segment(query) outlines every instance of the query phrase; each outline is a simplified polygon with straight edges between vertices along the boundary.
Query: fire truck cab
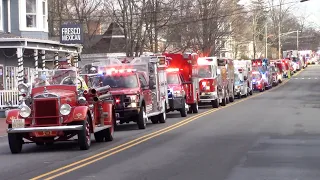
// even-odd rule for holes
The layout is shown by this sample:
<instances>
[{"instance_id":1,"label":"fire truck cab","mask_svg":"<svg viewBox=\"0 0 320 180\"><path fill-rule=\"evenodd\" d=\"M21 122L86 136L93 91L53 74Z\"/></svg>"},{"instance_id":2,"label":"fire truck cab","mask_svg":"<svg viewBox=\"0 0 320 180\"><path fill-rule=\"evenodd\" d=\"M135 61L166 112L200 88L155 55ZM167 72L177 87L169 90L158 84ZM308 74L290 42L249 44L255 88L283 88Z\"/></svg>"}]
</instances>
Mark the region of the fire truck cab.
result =
<instances>
[{"instance_id":1,"label":"fire truck cab","mask_svg":"<svg viewBox=\"0 0 320 180\"><path fill-rule=\"evenodd\" d=\"M167 63L169 68L167 70L168 81L169 103L169 111L176 110L180 111L182 117L186 116L183 111L184 107L188 109L188 113L198 113L198 95L199 97L198 88L198 82L193 73L197 61L198 55L195 53L187 53L183 54L177 53L164 53L163 55L167 57ZM180 82L170 82L170 78L171 76L179 77ZM184 106L184 99L186 103ZM181 98L184 97L185 99Z\"/></svg>"},{"instance_id":2,"label":"fire truck cab","mask_svg":"<svg viewBox=\"0 0 320 180\"><path fill-rule=\"evenodd\" d=\"M146 57L135 57L125 63L117 58L109 58L103 61L91 64L99 69L97 73L101 75L100 82L103 86L108 85L111 87L110 91L114 99L116 115L116 120L115 124L121 124L125 123L136 122L139 129L145 129L148 120L151 119L152 123L166 123L166 109L168 106L168 99L165 57L163 56L148 56Z\"/></svg>"},{"instance_id":3,"label":"fire truck cab","mask_svg":"<svg viewBox=\"0 0 320 180\"><path fill-rule=\"evenodd\" d=\"M251 62L250 62L243 60L234 60L235 72L235 93L234 91L235 97L236 95L239 100L242 96L248 97L246 96L251 95L253 94L252 82L251 71Z\"/></svg>"}]
</instances>

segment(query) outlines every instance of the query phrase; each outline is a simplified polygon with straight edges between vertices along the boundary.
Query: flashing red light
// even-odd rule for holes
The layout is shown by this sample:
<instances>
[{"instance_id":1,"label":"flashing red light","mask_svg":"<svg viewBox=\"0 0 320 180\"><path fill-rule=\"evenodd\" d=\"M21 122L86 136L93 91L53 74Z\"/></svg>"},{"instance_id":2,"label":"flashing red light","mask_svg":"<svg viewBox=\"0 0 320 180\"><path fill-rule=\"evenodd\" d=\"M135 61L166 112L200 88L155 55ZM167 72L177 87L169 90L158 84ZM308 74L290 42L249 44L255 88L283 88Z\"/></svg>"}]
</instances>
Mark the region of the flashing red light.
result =
<instances>
[{"instance_id":1,"label":"flashing red light","mask_svg":"<svg viewBox=\"0 0 320 180\"><path fill-rule=\"evenodd\" d=\"M120 103L120 99L116 99L116 103Z\"/></svg>"},{"instance_id":2,"label":"flashing red light","mask_svg":"<svg viewBox=\"0 0 320 180\"><path fill-rule=\"evenodd\" d=\"M22 94L22 97L26 97L26 94Z\"/></svg>"},{"instance_id":3,"label":"flashing red light","mask_svg":"<svg viewBox=\"0 0 320 180\"><path fill-rule=\"evenodd\" d=\"M83 93L84 95L88 94L88 91L86 90L85 89Z\"/></svg>"},{"instance_id":4,"label":"flashing red light","mask_svg":"<svg viewBox=\"0 0 320 180\"><path fill-rule=\"evenodd\" d=\"M238 70L241 74L243 71L243 69L238 69Z\"/></svg>"}]
</instances>

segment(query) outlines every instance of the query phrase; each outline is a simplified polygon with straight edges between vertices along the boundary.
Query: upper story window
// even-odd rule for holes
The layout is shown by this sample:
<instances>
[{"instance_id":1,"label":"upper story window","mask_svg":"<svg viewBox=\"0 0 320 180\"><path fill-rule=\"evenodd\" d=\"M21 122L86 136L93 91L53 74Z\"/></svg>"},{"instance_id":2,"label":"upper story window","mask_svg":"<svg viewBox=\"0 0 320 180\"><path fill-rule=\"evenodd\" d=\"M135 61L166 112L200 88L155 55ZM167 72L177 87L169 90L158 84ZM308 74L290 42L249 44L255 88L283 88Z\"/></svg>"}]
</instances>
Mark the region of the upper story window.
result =
<instances>
[{"instance_id":1,"label":"upper story window","mask_svg":"<svg viewBox=\"0 0 320 180\"><path fill-rule=\"evenodd\" d=\"M23 31L48 31L48 27L47 22L48 15L47 0L19 0L19 8L20 20L19 18L20 24L20 30Z\"/></svg>"},{"instance_id":2,"label":"upper story window","mask_svg":"<svg viewBox=\"0 0 320 180\"><path fill-rule=\"evenodd\" d=\"M30 27L35 28L37 27L37 0L26 0L26 27Z\"/></svg>"}]
</instances>

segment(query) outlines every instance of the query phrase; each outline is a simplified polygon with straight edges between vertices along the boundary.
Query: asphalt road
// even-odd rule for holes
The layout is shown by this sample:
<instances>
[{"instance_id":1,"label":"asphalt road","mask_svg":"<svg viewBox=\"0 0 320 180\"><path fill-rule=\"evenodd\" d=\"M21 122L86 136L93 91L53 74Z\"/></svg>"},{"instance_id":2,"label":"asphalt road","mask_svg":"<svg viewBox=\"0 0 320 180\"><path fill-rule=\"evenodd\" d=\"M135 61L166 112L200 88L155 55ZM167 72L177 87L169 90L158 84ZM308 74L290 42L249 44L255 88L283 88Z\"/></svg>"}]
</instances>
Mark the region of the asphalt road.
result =
<instances>
[{"instance_id":1,"label":"asphalt road","mask_svg":"<svg viewBox=\"0 0 320 180\"><path fill-rule=\"evenodd\" d=\"M137 130L136 125L127 125L122 127L120 131L115 133L115 141L106 143L93 143L91 149L87 151L80 151L75 143L61 143L50 146L39 147L33 144L24 145L22 154L12 155L9 150L6 137L0 138L0 180L11 179L28 179L39 176L33 179L72 179L85 180L89 179L110 180L191 180L199 179L212 180L318 180L320 176L320 118L318 114L320 106L320 66L310 66L283 85L253 96L216 110L210 108L202 109L200 114L183 119L176 113L169 114L166 124L149 125L146 130Z\"/></svg>"}]
</instances>

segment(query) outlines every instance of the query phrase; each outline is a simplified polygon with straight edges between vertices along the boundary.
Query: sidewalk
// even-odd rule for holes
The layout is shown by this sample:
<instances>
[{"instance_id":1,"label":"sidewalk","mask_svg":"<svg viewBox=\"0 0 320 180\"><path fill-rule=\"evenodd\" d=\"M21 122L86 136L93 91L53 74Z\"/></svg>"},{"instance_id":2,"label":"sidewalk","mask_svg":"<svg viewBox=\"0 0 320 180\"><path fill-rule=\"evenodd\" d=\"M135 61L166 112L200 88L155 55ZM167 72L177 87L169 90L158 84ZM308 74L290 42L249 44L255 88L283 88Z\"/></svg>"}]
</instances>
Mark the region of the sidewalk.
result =
<instances>
[{"instance_id":1,"label":"sidewalk","mask_svg":"<svg viewBox=\"0 0 320 180\"><path fill-rule=\"evenodd\" d=\"M7 134L6 132L7 126L5 119L6 118L0 118L0 136L3 136Z\"/></svg>"}]
</instances>

